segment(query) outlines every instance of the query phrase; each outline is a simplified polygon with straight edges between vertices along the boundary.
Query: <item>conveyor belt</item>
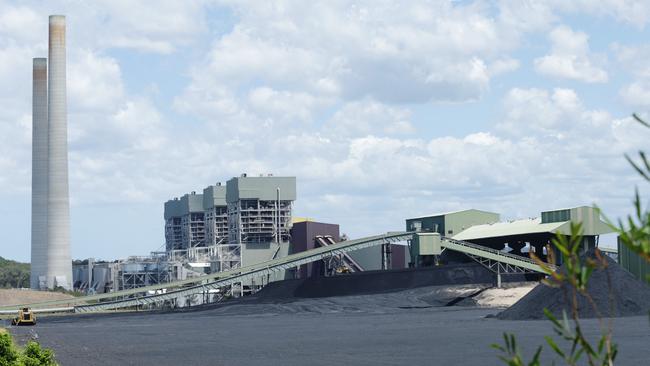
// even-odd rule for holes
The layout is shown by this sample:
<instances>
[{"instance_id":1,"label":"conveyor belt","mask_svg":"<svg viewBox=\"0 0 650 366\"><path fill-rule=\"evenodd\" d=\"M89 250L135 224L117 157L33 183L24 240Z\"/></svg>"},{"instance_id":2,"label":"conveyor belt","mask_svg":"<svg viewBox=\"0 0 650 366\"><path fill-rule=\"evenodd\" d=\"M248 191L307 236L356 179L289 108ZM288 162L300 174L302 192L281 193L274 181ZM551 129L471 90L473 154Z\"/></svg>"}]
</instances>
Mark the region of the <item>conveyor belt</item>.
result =
<instances>
[{"instance_id":1,"label":"conveyor belt","mask_svg":"<svg viewBox=\"0 0 650 366\"><path fill-rule=\"evenodd\" d=\"M359 272L363 271L363 267L359 264L348 254L344 252L343 259L345 263L349 268L353 272ZM324 247L335 244L337 243L329 236L324 237L322 236L317 236L316 239L319 244Z\"/></svg>"},{"instance_id":2,"label":"conveyor belt","mask_svg":"<svg viewBox=\"0 0 650 366\"><path fill-rule=\"evenodd\" d=\"M536 262L529 258L513 254L502 252L496 249L491 248L468 242L453 239L446 237L442 237L442 246L448 249L463 253L467 255L478 262L487 266L491 269L484 260L488 260L501 263L509 267L501 267L507 270L501 273L522 273L531 272L546 273ZM548 264L549 267L556 270L555 266Z\"/></svg>"},{"instance_id":3,"label":"conveyor belt","mask_svg":"<svg viewBox=\"0 0 650 366\"><path fill-rule=\"evenodd\" d=\"M250 278L266 275L276 271L284 270L315 261L334 255L343 254L347 252L383 244L403 241L411 239L413 232L390 232L385 234L341 242L257 264L189 279L108 293L87 296L64 300L49 301L31 304L25 304L2 307L0 310L18 309L24 307L39 308L57 306L74 306L78 312L110 310L163 301L182 296L200 293L212 288L217 288L237 283ZM141 294L166 288L167 293L145 296L140 296ZM120 298L124 299L106 302L106 301ZM129 296L128 300L123 298Z\"/></svg>"},{"instance_id":4,"label":"conveyor belt","mask_svg":"<svg viewBox=\"0 0 650 366\"><path fill-rule=\"evenodd\" d=\"M170 300L182 296L204 293L208 290L231 285L250 278L267 275L277 271L288 269L336 255L340 255L352 251L383 244L409 240L414 236L414 232L390 232L385 234L341 242L286 256L257 264L189 279L103 294L99 294L64 300L49 301L39 303L8 306L0 308L0 310L11 310L27 307L36 309L40 308L58 306L74 306L76 312L85 312L102 311L133 307ZM543 273L542 268L533 261L527 258L506 253L490 248L467 242L442 237L442 246L448 249L464 253L475 259L479 258L508 266L516 270L538 272ZM153 291L166 289L166 293L142 296L149 291Z\"/></svg>"}]
</instances>

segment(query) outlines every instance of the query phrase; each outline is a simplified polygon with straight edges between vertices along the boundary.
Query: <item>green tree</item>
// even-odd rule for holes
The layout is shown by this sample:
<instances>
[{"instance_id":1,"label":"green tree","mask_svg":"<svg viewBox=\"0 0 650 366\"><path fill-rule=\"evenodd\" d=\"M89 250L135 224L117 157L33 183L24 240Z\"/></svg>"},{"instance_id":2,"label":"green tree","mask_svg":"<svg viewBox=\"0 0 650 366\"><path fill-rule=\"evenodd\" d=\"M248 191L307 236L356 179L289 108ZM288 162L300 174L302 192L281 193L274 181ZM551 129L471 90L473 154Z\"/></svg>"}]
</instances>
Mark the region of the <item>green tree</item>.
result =
<instances>
[{"instance_id":1,"label":"green tree","mask_svg":"<svg viewBox=\"0 0 650 366\"><path fill-rule=\"evenodd\" d=\"M23 350L16 347L10 334L0 328L0 366L56 366L55 356L53 351L49 349L43 349L37 342L29 341Z\"/></svg>"}]
</instances>

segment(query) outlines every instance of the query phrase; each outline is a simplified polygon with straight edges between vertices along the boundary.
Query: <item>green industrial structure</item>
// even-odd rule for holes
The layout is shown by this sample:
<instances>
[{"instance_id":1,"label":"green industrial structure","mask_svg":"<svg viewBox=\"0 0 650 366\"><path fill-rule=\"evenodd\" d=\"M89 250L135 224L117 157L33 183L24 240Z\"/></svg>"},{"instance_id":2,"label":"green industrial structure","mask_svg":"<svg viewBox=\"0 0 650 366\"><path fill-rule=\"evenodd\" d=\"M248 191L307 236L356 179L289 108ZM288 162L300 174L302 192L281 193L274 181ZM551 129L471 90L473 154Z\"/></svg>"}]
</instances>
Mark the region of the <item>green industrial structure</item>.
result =
<instances>
[{"instance_id":1,"label":"green industrial structure","mask_svg":"<svg viewBox=\"0 0 650 366\"><path fill-rule=\"evenodd\" d=\"M423 216L407 219L406 224L407 230L419 232L431 232L456 240L469 242L501 251L505 251L515 255L525 256L532 251L540 258L546 259L548 247L554 237L558 234L570 235L571 223L581 223L583 229L584 251L597 246L600 235L613 232L601 219L599 210L594 207L581 206L577 207L542 212L539 218L499 222L499 214L490 212L473 209ZM415 267L422 267L440 264L442 262L459 262L468 261L468 257L457 252L447 253L432 251L431 246L423 246L418 243L411 243L411 264Z\"/></svg>"},{"instance_id":2,"label":"green industrial structure","mask_svg":"<svg viewBox=\"0 0 650 366\"><path fill-rule=\"evenodd\" d=\"M641 280L650 280L650 263L624 245L618 239L618 250L617 254L618 258L618 263L624 268L630 272L636 277Z\"/></svg>"}]
</instances>

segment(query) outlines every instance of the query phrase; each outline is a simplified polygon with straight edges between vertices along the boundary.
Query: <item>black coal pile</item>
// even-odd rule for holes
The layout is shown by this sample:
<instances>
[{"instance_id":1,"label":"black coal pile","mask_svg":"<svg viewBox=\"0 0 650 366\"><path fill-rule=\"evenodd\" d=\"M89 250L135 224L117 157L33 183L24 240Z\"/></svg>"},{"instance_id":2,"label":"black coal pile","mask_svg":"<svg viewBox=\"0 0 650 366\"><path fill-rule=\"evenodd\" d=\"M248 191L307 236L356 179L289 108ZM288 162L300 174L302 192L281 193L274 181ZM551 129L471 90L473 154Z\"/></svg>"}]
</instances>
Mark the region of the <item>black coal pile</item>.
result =
<instances>
[{"instance_id":1,"label":"black coal pile","mask_svg":"<svg viewBox=\"0 0 650 366\"><path fill-rule=\"evenodd\" d=\"M650 309L650 285L638 280L609 257L605 257L609 264L606 269L594 271L588 283L588 291L602 317L617 317L641 315L646 315ZM570 317L570 303L565 295L565 291L570 296L569 288L554 288L540 284L509 308L498 315L499 319L519 320L545 319L543 309L547 308L556 316L561 317L564 309ZM596 318L598 314L588 300L583 295L578 295L578 310L581 318ZM608 274L611 281L611 290L608 284ZM593 252L586 255L593 255Z\"/></svg>"}]
</instances>

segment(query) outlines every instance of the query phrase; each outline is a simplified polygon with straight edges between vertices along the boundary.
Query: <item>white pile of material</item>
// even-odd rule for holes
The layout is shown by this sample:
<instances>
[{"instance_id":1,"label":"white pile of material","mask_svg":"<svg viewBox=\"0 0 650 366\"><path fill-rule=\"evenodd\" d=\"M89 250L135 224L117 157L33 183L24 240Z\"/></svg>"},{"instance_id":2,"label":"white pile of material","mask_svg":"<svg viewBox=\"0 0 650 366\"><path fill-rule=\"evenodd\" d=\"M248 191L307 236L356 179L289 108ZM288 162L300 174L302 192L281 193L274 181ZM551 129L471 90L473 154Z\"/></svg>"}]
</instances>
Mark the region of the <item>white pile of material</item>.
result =
<instances>
[{"instance_id":1,"label":"white pile of material","mask_svg":"<svg viewBox=\"0 0 650 366\"><path fill-rule=\"evenodd\" d=\"M508 284L501 288L489 288L477 295L474 299L478 306L485 307L496 307L494 308L508 307L515 303L531 291L537 284L537 282L528 282L524 283Z\"/></svg>"}]
</instances>

